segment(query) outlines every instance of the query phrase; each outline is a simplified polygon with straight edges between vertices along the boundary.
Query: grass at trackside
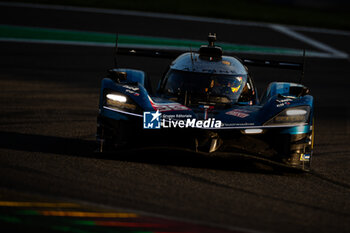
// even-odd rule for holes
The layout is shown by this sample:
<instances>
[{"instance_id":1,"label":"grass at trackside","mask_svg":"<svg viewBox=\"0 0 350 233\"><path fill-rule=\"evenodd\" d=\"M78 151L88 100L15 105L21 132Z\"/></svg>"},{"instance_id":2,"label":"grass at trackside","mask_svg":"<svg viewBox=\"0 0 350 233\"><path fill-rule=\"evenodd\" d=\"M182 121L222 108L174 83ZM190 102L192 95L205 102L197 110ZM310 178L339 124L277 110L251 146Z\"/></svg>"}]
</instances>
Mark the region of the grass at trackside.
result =
<instances>
[{"instance_id":1,"label":"grass at trackside","mask_svg":"<svg viewBox=\"0 0 350 233\"><path fill-rule=\"evenodd\" d=\"M274 4L270 3L278 1L264 0L18 0L18 2L26 2L52 4L80 6L104 8L109 8L135 10L155 12L161 12L179 14L204 16L209 17L224 18L255 21L272 22L276 23L297 25L343 29L350 30L350 4L347 4L347 7L328 8L305 8Z\"/></svg>"}]
</instances>

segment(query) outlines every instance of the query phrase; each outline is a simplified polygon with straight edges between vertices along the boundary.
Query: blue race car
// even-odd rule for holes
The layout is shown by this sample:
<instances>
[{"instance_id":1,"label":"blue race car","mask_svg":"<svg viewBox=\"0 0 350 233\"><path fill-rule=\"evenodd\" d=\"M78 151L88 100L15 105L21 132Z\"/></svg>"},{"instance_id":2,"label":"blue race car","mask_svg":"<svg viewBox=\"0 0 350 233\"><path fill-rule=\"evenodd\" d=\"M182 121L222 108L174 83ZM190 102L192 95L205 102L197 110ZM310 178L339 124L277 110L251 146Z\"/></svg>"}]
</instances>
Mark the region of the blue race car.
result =
<instances>
[{"instance_id":1,"label":"blue race car","mask_svg":"<svg viewBox=\"0 0 350 233\"><path fill-rule=\"evenodd\" d=\"M303 70L303 64L281 62L250 60L241 60L234 56L224 56L221 47L215 45L216 34L209 34L208 38L209 44L201 46L198 52L187 52L180 55L174 60L159 82L157 90L153 91L150 79L145 72L140 70L116 68L109 70L109 76L102 80L100 96L97 135L100 151L113 150L120 148L128 148L152 146L174 146L192 149L197 152L216 153L242 153L267 160L277 162L292 167L308 170L310 166L313 148L313 98L309 93L309 89L302 84L285 82L271 82L264 93L259 99L256 87L246 65L261 65L273 67L280 67ZM150 51L139 51L139 54L143 55ZM135 54L135 49L125 51ZM161 55L161 51L149 55Z\"/></svg>"}]
</instances>

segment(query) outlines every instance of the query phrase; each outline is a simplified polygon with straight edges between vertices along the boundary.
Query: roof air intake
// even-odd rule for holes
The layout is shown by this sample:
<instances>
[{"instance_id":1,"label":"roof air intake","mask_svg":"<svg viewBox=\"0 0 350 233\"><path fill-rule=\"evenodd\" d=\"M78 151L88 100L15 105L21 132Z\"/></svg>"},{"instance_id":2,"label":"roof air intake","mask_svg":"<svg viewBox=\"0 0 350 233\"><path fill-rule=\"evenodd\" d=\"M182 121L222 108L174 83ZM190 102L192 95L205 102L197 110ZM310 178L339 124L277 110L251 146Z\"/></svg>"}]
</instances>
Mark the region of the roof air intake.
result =
<instances>
[{"instance_id":1,"label":"roof air intake","mask_svg":"<svg viewBox=\"0 0 350 233\"><path fill-rule=\"evenodd\" d=\"M204 59L215 60L220 60L222 56L222 48L218 46L215 46L214 42L216 41L216 33L209 33L208 36L208 40L209 44L207 45L202 45L199 50L200 58Z\"/></svg>"}]
</instances>

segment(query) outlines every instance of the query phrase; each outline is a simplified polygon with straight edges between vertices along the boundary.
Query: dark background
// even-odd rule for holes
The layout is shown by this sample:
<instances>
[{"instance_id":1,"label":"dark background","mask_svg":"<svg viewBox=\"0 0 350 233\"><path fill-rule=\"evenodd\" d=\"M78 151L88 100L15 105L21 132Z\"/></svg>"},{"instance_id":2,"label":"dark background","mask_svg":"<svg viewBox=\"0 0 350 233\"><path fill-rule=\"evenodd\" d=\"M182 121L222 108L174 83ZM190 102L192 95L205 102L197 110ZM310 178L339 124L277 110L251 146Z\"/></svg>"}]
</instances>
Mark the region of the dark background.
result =
<instances>
[{"instance_id":1,"label":"dark background","mask_svg":"<svg viewBox=\"0 0 350 233\"><path fill-rule=\"evenodd\" d=\"M107 69L113 66L113 48L107 48L21 43L0 42L0 192L2 199L10 192L12 200L20 197L22 193L88 202L129 209L208 224L217 224L225 228L236 227L265 232L349 232L350 228L349 113L349 60L342 59L307 58L306 64L305 85L309 86L315 99L315 148L311 173L302 173L287 171L271 165L244 158L212 158L188 152L167 149L155 150L125 151L121 153L101 156L96 153L95 134L100 82ZM167 37L178 37L180 33L183 37L191 39L205 38L208 32L216 31L223 42L257 43L261 45L272 46L279 43L287 47L298 48L303 46L300 42L265 28L248 28L244 26L232 26L194 22L98 14L22 8L0 7L0 23L5 24L74 29L108 31L117 25L120 33L155 35ZM154 79L158 79L171 61L166 59L119 56L120 66L147 70ZM261 91L268 82L278 80L295 80L300 74L293 72L255 68L250 69ZM310 36L330 45L349 54L348 37L342 35L314 34L309 32ZM271 58L267 56L239 54L243 57ZM274 57L273 58L298 61L299 57Z\"/></svg>"}]
</instances>

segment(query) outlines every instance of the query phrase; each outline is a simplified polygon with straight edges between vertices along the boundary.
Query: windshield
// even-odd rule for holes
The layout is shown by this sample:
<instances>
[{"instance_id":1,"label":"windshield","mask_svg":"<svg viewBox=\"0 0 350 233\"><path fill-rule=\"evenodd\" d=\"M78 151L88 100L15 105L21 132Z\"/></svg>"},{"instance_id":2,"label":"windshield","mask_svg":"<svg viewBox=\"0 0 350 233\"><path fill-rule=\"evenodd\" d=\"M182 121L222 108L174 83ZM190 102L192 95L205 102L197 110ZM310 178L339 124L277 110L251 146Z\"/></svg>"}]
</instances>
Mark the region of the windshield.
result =
<instances>
[{"instance_id":1,"label":"windshield","mask_svg":"<svg viewBox=\"0 0 350 233\"><path fill-rule=\"evenodd\" d=\"M172 100L186 104L190 103L194 104L202 102L216 104L232 104L236 102L240 96L243 88L245 86L247 79L247 75L225 75L221 74L199 73L190 72L174 70L170 70L164 79L161 90L161 93L168 96Z\"/></svg>"}]
</instances>

